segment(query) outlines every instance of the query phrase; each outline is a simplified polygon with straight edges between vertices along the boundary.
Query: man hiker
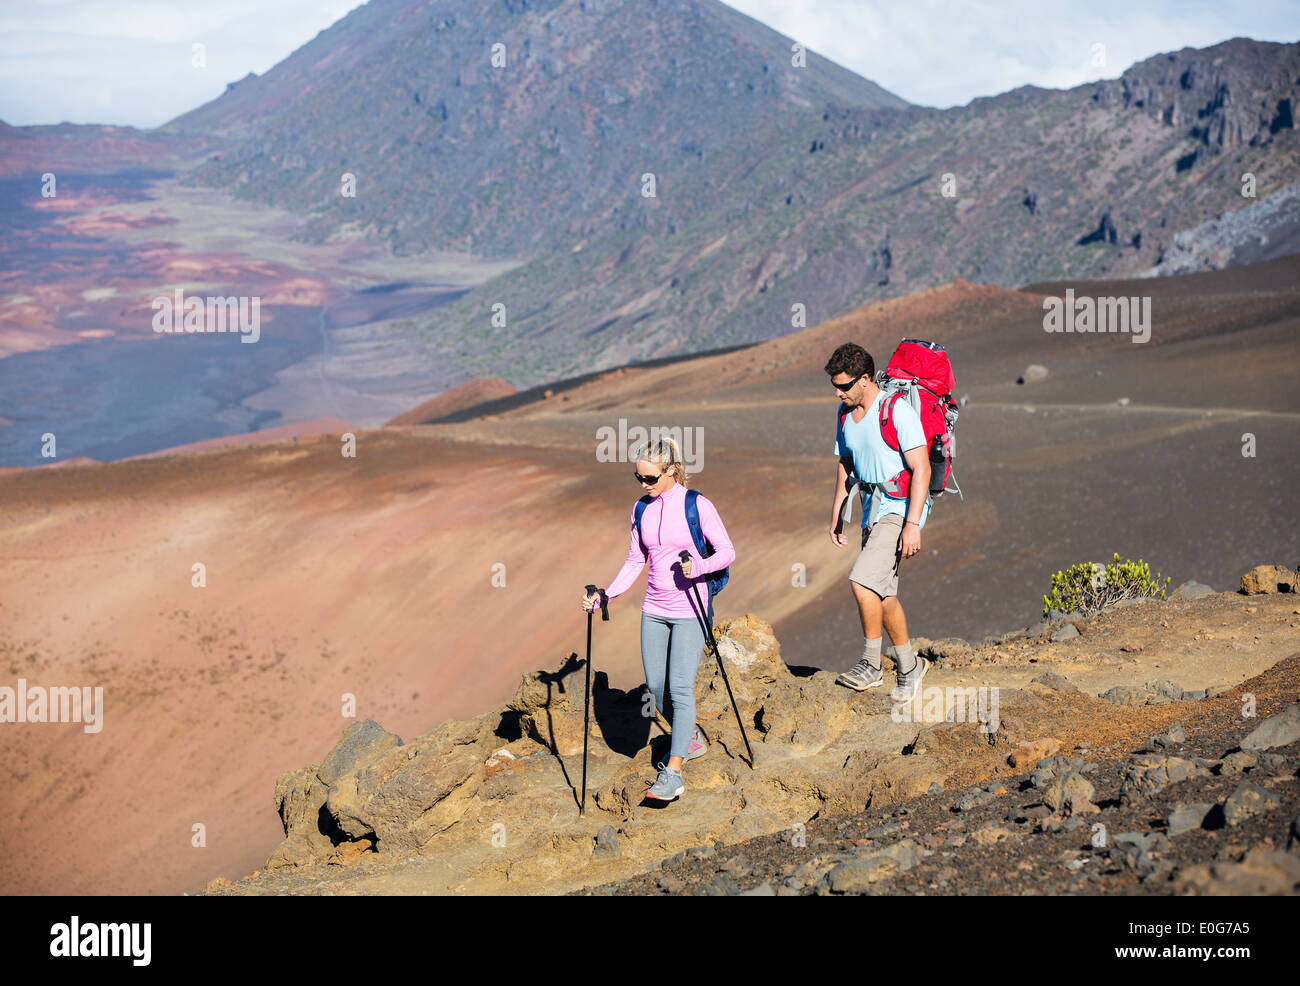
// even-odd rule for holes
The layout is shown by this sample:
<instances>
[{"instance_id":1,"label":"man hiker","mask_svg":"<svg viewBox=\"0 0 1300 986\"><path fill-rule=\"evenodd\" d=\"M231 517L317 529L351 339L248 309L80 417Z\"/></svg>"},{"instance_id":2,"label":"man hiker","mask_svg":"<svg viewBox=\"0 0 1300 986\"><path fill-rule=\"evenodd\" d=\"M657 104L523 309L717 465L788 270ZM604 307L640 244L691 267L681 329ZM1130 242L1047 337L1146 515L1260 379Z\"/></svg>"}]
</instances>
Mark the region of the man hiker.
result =
<instances>
[{"instance_id":1,"label":"man hiker","mask_svg":"<svg viewBox=\"0 0 1300 986\"><path fill-rule=\"evenodd\" d=\"M847 544L841 528L841 513L848 491L850 473L862 483L862 547L849 575L850 585L858 606L865 640L862 658L855 667L839 676L836 682L859 691L882 684L881 660L882 628L888 631L896 651L897 685L892 696L897 703L912 700L930 663L912 653L903 608L897 599L900 563L921 551L920 533L929 511L930 461L921 420L906 398L892 402L900 452L891 447L882 436L880 416L883 393L875 382L874 358L861 346L847 342L836 349L825 367L842 405L837 411L835 455L839 458L830 532L831 541L838 547ZM907 498L887 495L884 485L905 469L911 473Z\"/></svg>"}]
</instances>

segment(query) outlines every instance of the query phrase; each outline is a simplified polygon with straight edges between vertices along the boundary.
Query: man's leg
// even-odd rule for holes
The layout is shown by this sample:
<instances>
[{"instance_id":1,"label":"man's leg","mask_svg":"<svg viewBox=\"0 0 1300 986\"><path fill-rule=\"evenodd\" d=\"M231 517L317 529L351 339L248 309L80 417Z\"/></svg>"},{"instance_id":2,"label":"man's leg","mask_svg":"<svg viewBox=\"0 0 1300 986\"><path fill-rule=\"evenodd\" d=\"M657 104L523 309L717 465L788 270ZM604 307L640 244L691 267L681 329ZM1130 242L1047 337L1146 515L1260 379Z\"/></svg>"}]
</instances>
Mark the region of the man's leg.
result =
<instances>
[{"instance_id":1,"label":"man's leg","mask_svg":"<svg viewBox=\"0 0 1300 986\"><path fill-rule=\"evenodd\" d=\"M888 596L880 603L881 615L880 620L897 648L909 643L905 616L903 609L895 596Z\"/></svg>"},{"instance_id":2,"label":"man's leg","mask_svg":"<svg viewBox=\"0 0 1300 986\"><path fill-rule=\"evenodd\" d=\"M880 639L882 631L882 600L876 592L856 582L850 581L851 588L859 609L864 637L868 639Z\"/></svg>"}]
</instances>

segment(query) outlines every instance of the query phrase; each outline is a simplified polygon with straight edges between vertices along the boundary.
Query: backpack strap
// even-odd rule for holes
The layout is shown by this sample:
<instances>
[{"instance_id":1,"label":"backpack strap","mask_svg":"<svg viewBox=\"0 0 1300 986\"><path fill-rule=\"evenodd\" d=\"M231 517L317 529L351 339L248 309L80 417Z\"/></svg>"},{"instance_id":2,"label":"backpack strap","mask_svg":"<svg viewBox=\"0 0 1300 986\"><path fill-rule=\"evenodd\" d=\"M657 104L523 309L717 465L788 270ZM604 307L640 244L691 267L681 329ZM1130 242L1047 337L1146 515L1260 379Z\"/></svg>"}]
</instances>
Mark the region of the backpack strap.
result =
<instances>
[{"instance_id":1,"label":"backpack strap","mask_svg":"<svg viewBox=\"0 0 1300 986\"><path fill-rule=\"evenodd\" d=\"M713 553L710 546L703 535L699 517L698 504L699 491L695 489L687 489L685 496L685 511L687 523L694 543L701 557L707 557Z\"/></svg>"},{"instance_id":2,"label":"backpack strap","mask_svg":"<svg viewBox=\"0 0 1300 986\"><path fill-rule=\"evenodd\" d=\"M697 489L687 489L684 502L687 524L694 542L699 553L702 558L712 556L714 549L704 536L700 522L697 502L700 494ZM709 584L709 599L707 617L708 626L712 627L714 619L714 597L716 593L713 587L713 581L719 573L711 573L705 577Z\"/></svg>"},{"instance_id":3,"label":"backpack strap","mask_svg":"<svg viewBox=\"0 0 1300 986\"><path fill-rule=\"evenodd\" d=\"M894 413L894 406L899 399L906 396L904 391L898 390L882 401L880 412L880 429L882 438L891 449L901 452L896 426L893 419Z\"/></svg>"},{"instance_id":4,"label":"backpack strap","mask_svg":"<svg viewBox=\"0 0 1300 986\"><path fill-rule=\"evenodd\" d=\"M641 533L641 518L653 497L647 494L639 498L635 507L634 526L637 532L643 551L648 553Z\"/></svg>"}]
</instances>

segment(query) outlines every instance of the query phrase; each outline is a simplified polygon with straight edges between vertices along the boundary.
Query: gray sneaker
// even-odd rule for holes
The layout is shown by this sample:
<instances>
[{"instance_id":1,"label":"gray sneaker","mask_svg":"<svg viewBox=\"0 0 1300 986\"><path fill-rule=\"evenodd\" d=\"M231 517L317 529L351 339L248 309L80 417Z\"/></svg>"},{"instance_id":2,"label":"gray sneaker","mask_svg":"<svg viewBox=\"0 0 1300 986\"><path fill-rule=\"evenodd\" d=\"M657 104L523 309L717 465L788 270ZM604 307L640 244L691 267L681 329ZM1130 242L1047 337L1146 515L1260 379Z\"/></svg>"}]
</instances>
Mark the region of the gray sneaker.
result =
<instances>
[{"instance_id":1,"label":"gray sneaker","mask_svg":"<svg viewBox=\"0 0 1300 986\"><path fill-rule=\"evenodd\" d=\"M670 801L678 797L684 793L684 786L681 773L667 768L664 763L656 764L659 770L658 780L647 791L646 796L655 800Z\"/></svg>"},{"instance_id":2,"label":"gray sneaker","mask_svg":"<svg viewBox=\"0 0 1300 986\"><path fill-rule=\"evenodd\" d=\"M687 753L683 757L684 762L700 758L707 754L709 747L707 743L701 735L698 727L693 731Z\"/></svg>"},{"instance_id":3,"label":"gray sneaker","mask_svg":"<svg viewBox=\"0 0 1300 986\"><path fill-rule=\"evenodd\" d=\"M897 685L890 696L898 703L908 703L915 697L922 679L930 667L930 661L917 655L916 664L911 672L907 674L899 673L897 677Z\"/></svg>"},{"instance_id":4,"label":"gray sneaker","mask_svg":"<svg viewBox=\"0 0 1300 986\"><path fill-rule=\"evenodd\" d=\"M836 678L836 683L860 691L880 685L883 679L883 673L881 669L871 667L864 658L850 671L841 674Z\"/></svg>"}]
</instances>

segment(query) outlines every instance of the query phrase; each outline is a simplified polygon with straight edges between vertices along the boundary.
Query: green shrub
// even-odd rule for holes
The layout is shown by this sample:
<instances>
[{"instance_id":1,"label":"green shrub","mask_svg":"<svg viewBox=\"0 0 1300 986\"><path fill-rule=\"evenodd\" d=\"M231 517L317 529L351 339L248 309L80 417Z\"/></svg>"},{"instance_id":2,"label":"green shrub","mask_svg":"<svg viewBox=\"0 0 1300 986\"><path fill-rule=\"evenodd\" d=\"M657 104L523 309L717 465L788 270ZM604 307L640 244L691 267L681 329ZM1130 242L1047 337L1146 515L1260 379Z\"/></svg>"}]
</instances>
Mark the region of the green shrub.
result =
<instances>
[{"instance_id":1,"label":"green shrub","mask_svg":"<svg viewBox=\"0 0 1300 986\"><path fill-rule=\"evenodd\" d=\"M1141 558L1136 562L1125 560L1121 562L1119 554L1115 552L1112 562L1104 567L1090 563L1080 563L1063 572L1059 571L1052 577L1050 594L1044 596L1044 618L1048 617L1053 610L1066 613L1077 611L1088 617L1121 599L1146 597L1166 598L1165 588L1172 579L1166 577L1162 586L1159 573L1152 577L1148 566Z\"/></svg>"}]
</instances>

